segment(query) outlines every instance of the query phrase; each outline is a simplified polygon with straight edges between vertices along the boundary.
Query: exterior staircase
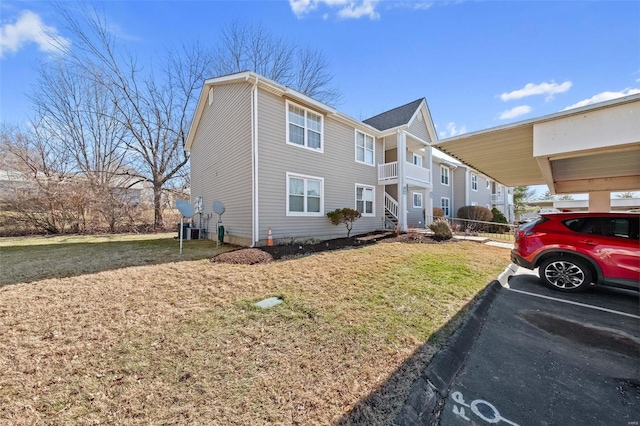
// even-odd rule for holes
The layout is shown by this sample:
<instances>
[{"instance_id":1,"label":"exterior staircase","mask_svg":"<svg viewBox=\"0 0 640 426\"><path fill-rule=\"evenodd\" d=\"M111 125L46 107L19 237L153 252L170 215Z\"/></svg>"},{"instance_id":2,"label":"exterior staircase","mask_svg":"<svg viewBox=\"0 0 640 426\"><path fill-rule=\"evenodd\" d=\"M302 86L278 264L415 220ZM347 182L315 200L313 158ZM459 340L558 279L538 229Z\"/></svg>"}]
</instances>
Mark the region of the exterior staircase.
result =
<instances>
[{"instance_id":1,"label":"exterior staircase","mask_svg":"<svg viewBox=\"0 0 640 426\"><path fill-rule=\"evenodd\" d=\"M386 229L395 229L398 225L398 203L395 199L385 192L385 212L384 224Z\"/></svg>"}]
</instances>

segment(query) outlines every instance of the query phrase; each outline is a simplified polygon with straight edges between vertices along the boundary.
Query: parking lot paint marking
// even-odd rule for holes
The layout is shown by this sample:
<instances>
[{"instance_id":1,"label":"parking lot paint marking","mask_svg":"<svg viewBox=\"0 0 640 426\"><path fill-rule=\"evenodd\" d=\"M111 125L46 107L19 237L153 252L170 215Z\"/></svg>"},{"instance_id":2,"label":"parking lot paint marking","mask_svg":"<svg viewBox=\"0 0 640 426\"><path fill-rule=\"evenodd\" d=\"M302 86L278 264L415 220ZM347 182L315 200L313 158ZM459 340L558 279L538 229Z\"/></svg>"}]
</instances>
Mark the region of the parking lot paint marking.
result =
<instances>
[{"instance_id":1,"label":"parking lot paint marking","mask_svg":"<svg viewBox=\"0 0 640 426\"><path fill-rule=\"evenodd\" d=\"M461 392L455 391L451 396L455 403L462 406L454 405L453 409L453 413L466 420L467 422L471 420L466 414L464 407L470 408L473 413L481 419L488 423L493 424L499 423L501 421L509 424L513 426L519 426L519 425L501 416L495 406L488 402L480 399L474 400L469 404L466 403Z\"/></svg>"},{"instance_id":2,"label":"parking lot paint marking","mask_svg":"<svg viewBox=\"0 0 640 426\"><path fill-rule=\"evenodd\" d=\"M516 289L511 288L507 288L507 290L536 297L568 304L579 306L602 311L619 315L630 317L636 319L640 319L640 316L601 307L562 299L557 298L538 294Z\"/></svg>"}]
</instances>

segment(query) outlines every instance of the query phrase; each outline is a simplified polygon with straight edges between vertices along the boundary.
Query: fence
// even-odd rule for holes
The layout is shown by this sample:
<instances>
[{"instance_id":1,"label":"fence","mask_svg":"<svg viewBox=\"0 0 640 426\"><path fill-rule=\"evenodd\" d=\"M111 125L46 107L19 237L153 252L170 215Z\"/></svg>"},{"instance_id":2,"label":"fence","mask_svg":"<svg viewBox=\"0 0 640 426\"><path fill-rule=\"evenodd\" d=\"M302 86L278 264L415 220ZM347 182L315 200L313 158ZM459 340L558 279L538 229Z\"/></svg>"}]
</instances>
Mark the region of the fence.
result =
<instances>
[{"instance_id":1,"label":"fence","mask_svg":"<svg viewBox=\"0 0 640 426\"><path fill-rule=\"evenodd\" d=\"M517 225L492 222L479 221L457 218L443 218L448 221L453 231L454 235L477 236L486 237L495 240L513 241L515 232ZM426 223L430 223L439 218L430 217L426 217Z\"/></svg>"}]
</instances>

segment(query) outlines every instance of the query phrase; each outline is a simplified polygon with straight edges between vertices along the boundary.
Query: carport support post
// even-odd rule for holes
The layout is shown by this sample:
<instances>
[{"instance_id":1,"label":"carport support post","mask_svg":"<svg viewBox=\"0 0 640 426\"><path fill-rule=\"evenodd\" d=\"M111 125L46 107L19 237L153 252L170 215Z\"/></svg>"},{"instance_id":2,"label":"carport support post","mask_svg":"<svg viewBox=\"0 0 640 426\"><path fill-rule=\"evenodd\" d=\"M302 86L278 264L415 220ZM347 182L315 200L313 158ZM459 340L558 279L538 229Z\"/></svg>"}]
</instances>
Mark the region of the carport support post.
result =
<instances>
[{"instance_id":1,"label":"carport support post","mask_svg":"<svg viewBox=\"0 0 640 426\"><path fill-rule=\"evenodd\" d=\"M611 206L610 191L598 191L596 192L589 192L589 199L588 208L589 212L611 212Z\"/></svg>"}]
</instances>

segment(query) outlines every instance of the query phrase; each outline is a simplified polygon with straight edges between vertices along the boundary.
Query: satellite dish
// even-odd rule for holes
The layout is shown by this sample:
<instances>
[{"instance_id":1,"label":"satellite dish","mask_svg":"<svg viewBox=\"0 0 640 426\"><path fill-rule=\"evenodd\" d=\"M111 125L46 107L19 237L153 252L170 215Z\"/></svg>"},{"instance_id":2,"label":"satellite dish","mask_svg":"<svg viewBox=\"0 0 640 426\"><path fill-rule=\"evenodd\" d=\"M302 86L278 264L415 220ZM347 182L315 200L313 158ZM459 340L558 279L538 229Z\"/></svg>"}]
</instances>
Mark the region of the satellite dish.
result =
<instances>
[{"instance_id":1,"label":"satellite dish","mask_svg":"<svg viewBox=\"0 0 640 426\"><path fill-rule=\"evenodd\" d=\"M193 206L187 201L185 200L176 200L175 204L177 209L178 209L183 217L191 218L195 213Z\"/></svg>"},{"instance_id":2,"label":"satellite dish","mask_svg":"<svg viewBox=\"0 0 640 426\"><path fill-rule=\"evenodd\" d=\"M216 214L221 215L225 212L225 208L224 204L220 201L217 200L213 202L213 210Z\"/></svg>"}]
</instances>

